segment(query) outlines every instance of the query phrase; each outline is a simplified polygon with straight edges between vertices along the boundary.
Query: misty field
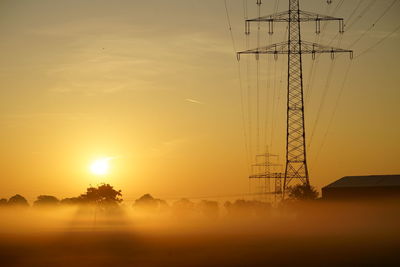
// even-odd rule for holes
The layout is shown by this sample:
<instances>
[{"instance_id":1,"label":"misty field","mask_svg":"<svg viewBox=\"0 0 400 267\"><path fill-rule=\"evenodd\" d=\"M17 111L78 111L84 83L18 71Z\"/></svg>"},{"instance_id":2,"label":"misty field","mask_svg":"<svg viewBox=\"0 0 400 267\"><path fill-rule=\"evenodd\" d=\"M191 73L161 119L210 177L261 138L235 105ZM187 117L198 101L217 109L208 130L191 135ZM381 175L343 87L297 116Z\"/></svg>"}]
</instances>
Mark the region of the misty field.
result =
<instances>
[{"instance_id":1,"label":"misty field","mask_svg":"<svg viewBox=\"0 0 400 267\"><path fill-rule=\"evenodd\" d=\"M135 210L128 206L114 210L99 210L93 207L80 208L72 207L13 209L1 209L0 259L2 266L189 266L265 266L288 265L329 266L356 265L397 265L399 261L400 235L400 218L398 205L370 205L314 203L298 205L283 209L271 209L268 213L255 215L244 210L231 214L220 212L218 217L203 216L195 211L155 213Z\"/></svg>"}]
</instances>

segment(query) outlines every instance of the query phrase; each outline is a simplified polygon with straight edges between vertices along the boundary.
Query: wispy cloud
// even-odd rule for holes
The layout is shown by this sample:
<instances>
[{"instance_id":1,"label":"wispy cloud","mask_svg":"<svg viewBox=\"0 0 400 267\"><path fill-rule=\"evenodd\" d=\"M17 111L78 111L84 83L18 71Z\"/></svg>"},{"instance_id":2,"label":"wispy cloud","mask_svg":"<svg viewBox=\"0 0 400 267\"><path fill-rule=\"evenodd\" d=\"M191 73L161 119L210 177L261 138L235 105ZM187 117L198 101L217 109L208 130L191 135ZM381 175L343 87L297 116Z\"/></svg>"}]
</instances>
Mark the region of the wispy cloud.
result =
<instances>
[{"instance_id":1,"label":"wispy cloud","mask_svg":"<svg viewBox=\"0 0 400 267\"><path fill-rule=\"evenodd\" d=\"M176 150L180 149L190 140L186 137L181 137L173 139L172 139L165 141L159 143L153 147L150 148L148 156L153 158L156 157L164 157L168 155L175 154L173 153L177 151Z\"/></svg>"},{"instance_id":2,"label":"wispy cloud","mask_svg":"<svg viewBox=\"0 0 400 267\"><path fill-rule=\"evenodd\" d=\"M188 98L189 99L185 99L185 101L192 103L199 104L203 105L204 103L200 101Z\"/></svg>"}]
</instances>

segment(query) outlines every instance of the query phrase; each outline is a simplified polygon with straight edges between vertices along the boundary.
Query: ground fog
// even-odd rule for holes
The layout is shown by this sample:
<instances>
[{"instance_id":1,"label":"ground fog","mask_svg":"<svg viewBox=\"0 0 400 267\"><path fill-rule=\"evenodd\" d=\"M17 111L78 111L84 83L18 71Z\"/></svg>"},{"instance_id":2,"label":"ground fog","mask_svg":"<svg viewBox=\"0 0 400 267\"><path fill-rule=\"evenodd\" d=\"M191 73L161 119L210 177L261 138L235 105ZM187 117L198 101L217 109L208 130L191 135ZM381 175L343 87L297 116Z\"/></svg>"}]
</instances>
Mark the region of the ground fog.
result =
<instances>
[{"instance_id":1,"label":"ground fog","mask_svg":"<svg viewBox=\"0 0 400 267\"><path fill-rule=\"evenodd\" d=\"M172 207L136 206L122 205L118 207L81 206L29 207L0 208L0 259L3 266L108 266L117 264L121 266L265 266L288 265L327 266L350 265L392 265L398 263L398 252L400 248L400 216L398 203L390 201L383 203L331 203L316 201L300 203L291 203L278 207L273 207L259 203L255 206L245 202L233 202L229 206L207 201L200 204L187 203Z\"/></svg>"}]
</instances>

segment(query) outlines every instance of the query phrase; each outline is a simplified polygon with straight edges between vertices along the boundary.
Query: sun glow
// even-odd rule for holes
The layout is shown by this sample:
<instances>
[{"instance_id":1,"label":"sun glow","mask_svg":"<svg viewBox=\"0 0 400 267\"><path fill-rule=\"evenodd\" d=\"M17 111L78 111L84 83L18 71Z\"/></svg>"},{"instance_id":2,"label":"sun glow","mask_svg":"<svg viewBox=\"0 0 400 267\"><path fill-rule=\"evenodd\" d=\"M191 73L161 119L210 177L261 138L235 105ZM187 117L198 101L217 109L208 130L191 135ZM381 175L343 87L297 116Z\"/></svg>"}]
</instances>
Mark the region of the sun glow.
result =
<instances>
[{"instance_id":1,"label":"sun glow","mask_svg":"<svg viewBox=\"0 0 400 267\"><path fill-rule=\"evenodd\" d=\"M102 158L94 161L90 166L90 170L93 174L98 175L104 175L108 173L109 171L109 162L111 158Z\"/></svg>"}]
</instances>

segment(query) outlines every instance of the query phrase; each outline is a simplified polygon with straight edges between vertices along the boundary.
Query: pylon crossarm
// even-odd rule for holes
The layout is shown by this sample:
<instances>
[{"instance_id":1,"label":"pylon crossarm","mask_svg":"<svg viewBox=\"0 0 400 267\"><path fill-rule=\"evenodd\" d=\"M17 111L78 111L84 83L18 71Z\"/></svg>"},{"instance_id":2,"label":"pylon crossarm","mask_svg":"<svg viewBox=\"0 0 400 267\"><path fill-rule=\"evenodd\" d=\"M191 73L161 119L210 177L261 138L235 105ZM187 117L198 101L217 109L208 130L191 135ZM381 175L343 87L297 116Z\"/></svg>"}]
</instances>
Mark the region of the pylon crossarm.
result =
<instances>
[{"instance_id":1,"label":"pylon crossarm","mask_svg":"<svg viewBox=\"0 0 400 267\"><path fill-rule=\"evenodd\" d=\"M257 58L259 54L274 54L276 58L278 54L287 54L289 50L288 51L289 45L288 47L288 42L281 42L283 43L279 43L266 46L253 49L246 50L238 52L237 53L237 59L240 60L240 55L243 54L255 54Z\"/></svg>"},{"instance_id":2,"label":"pylon crossarm","mask_svg":"<svg viewBox=\"0 0 400 267\"><path fill-rule=\"evenodd\" d=\"M287 22L289 17L289 11L283 11L285 12L280 12L264 16L255 18L249 19L246 20L246 23L253 22L267 22L271 21L278 22Z\"/></svg>"},{"instance_id":3,"label":"pylon crossarm","mask_svg":"<svg viewBox=\"0 0 400 267\"><path fill-rule=\"evenodd\" d=\"M298 18L295 19L301 22L305 22L316 21L316 33L319 34L320 32L320 21L333 21L335 20L339 22L339 32L342 33L344 32L344 27L343 18L334 17L326 15L319 14L311 12L303 11L300 10ZM290 11L285 11L260 17L245 20L245 33L250 35L250 22L269 22L269 34L273 34L273 22L290 22Z\"/></svg>"},{"instance_id":4,"label":"pylon crossarm","mask_svg":"<svg viewBox=\"0 0 400 267\"><path fill-rule=\"evenodd\" d=\"M251 175L248 177L251 179L272 179L281 178L285 175L282 173L261 173L257 174Z\"/></svg>"},{"instance_id":5,"label":"pylon crossarm","mask_svg":"<svg viewBox=\"0 0 400 267\"><path fill-rule=\"evenodd\" d=\"M283 166L280 164L271 163L267 162L263 162L265 163L259 163L251 165L257 167L259 166L260 168L261 166L264 167L270 167L268 166L272 167L277 166Z\"/></svg>"},{"instance_id":6,"label":"pylon crossarm","mask_svg":"<svg viewBox=\"0 0 400 267\"><path fill-rule=\"evenodd\" d=\"M334 17L326 15L319 14L311 12L305 11L300 10L300 16L299 18L300 22L317 21L330 21L335 20L340 21L344 19L342 18Z\"/></svg>"},{"instance_id":7,"label":"pylon crossarm","mask_svg":"<svg viewBox=\"0 0 400 267\"><path fill-rule=\"evenodd\" d=\"M322 45L310 42L302 41L301 44L301 53L304 54L312 54L314 59L314 54L327 53L331 53L332 59L336 53L348 53L350 54L350 58L353 58L353 50L351 50Z\"/></svg>"},{"instance_id":8,"label":"pylon crossarm","mask_svg":"<svg viewBox=\"0 0 400 267\"><path fill-rule=\"evenodd\" d=\"M267 22L271 21L276 22L289 22L290 17L289 16L289 11L285 11L277 13L268 15L260 17L248 19L247 18L246 23L255 22ZM342 18L334 17L326 15L319 14L311 12L305 11L300 10L299 13L300 13L299 20L300 22L317 21L328 21L337 20L339 21L344 19Z\"/></svg>"},{"instance_id":9,"label":"pylon crossarm","mask_svg":"<svg viewBox=\"0 0 400 267\"><path fill-rule=\"evenodd\" d=\"M314 54L325 53L330 53L333 58L336 53L349 53L351 59L353 56L353 51L345 49L332 47L330 46L326 46L310 42L301 41L301 48L295 52L290 50L289 43L285 42L279 43L257 48L241 51L237 53L237 59L240 60L240 54L255 54L257 58L259 54L274 54L276 58L278 54L300 53L303 54L312 54L314 59Z\"/></svg>"},{"instance_id":10,"label":"pylon crossarm","mask_svg":"<svg viewBox=\"0 0 400 267\"><path fill-rule=\"evenodd\" d=\"M263 157L278 157L278 155L277 154L263 153L265 154L260 154L256 155L256 158Z\"/></svg>"}]
</instances>

